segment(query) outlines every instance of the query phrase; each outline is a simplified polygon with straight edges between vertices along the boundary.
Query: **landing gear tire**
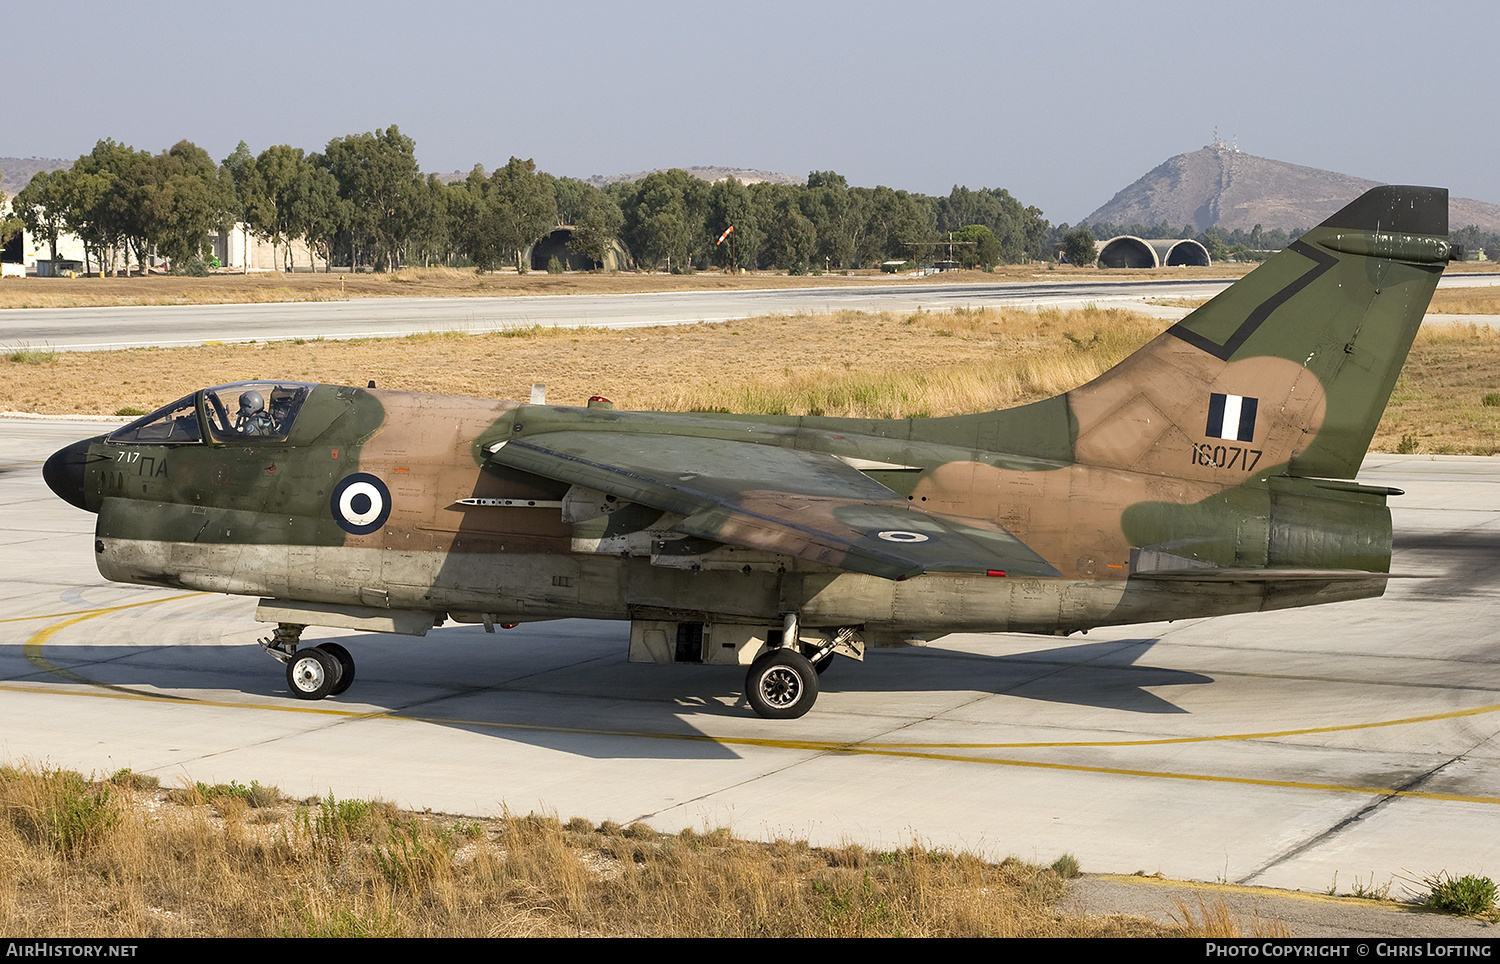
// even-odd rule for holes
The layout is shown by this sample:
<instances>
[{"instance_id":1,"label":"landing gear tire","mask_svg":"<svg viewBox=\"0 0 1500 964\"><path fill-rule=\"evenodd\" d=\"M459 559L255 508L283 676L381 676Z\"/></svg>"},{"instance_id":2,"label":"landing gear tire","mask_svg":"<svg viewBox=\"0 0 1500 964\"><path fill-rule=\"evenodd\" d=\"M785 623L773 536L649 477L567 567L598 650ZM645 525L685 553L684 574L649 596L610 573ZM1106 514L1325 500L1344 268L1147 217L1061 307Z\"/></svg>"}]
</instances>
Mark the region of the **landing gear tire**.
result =
<instances>
[{"instance_id":1,"label":"landing gear tire","mask_svg":"<svg viewBox=\"0 0 1500 964\"><path fill-rule=\"evenodd\" d=\"M337 657L323 649L314 647L296 651L286 663L287 683L293 696L307 700L320 700L331 694L340 682L341 667Z\"/></svg>"},{"instance_id":2,"label":"landing gear tire","mask_svg":"<svg viewBox=\"0 0 1500 964\"><path fill-rule=\"evenodd\" d=\"M816 669L804 656L790 649L779 648L762 655L751 665L746 678L746 696L753 710L764 719L793 719L801 717L809 711L816 700L819 689Z\"/></svg>"},{"instance_id":3,"label":"landing gear tire","mask_svg":"<svg viewBox=\"0 0 1500 964\"><path fill-rule=\"evenodd\" d=\"M316 648L322 650L332 655L339 665L340 671L338 679L327 695L337 696L348 690L355 677L355 664L352 656L347 649L336 643L329 642L320 644Z\"/></svg>"}]
</instances>

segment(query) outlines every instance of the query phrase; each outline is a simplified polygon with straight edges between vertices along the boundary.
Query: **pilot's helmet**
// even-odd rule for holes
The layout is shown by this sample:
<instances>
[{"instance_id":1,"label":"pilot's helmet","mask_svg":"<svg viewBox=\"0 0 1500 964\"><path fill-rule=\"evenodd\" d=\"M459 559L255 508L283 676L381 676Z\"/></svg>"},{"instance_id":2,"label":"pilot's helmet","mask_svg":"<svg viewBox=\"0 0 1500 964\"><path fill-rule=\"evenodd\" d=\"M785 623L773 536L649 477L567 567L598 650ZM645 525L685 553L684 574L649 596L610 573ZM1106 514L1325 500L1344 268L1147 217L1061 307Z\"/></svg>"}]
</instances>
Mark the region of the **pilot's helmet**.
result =
<instances>
[{"instance_id":1,"label":"pilot's helmet","mask_svg":"<svg viewBox=\"0 0 1500 964\"><path fill-rule=\"evenodd\" d=\"M241 417L248 417L263 412L265 408L265 403L262 395L256 391L247 391L240 396L239 413Z\"/></svg>"}]
</instances>

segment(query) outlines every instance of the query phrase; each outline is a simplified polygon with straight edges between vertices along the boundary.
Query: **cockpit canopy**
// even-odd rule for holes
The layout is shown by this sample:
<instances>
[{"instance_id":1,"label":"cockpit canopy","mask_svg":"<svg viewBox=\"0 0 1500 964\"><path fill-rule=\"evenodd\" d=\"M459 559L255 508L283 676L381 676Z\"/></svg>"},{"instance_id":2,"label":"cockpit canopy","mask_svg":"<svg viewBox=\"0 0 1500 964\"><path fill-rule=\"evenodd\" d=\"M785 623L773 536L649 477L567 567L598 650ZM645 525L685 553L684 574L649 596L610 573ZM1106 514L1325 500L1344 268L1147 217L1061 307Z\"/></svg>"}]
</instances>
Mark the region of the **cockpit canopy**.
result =
<instances>
[{"instance_id":1,"label":"cockpit canopy","mask_svg":"<svg viewBox=\"0 0 1500 964\"><path fill-rule=\"evenodd\" d=\"M143 444L181 444L202 443L205 438L220 443L249 440L266 441L283 441L289 436L296 417L313 385L295 382L240 382L201 390L168 405L121 428L107 437L109 442Z\"/></svg>"}]
</instances>

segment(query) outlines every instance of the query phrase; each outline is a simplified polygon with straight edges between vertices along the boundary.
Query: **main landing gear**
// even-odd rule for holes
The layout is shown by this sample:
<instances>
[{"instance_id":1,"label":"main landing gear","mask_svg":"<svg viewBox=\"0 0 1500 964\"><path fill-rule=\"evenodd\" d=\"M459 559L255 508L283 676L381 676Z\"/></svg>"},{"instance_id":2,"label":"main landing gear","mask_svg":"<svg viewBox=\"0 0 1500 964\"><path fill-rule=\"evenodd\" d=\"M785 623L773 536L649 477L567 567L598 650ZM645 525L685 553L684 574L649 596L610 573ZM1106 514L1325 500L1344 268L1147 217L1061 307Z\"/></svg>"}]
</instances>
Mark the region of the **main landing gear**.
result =
<instances>
[{"instance_id":1,"label":"main landing gear","mask_svg":"<svg viewBox=\"0 0 1500 964\"><path fill-rule=\"evenodd\" d=\"M341 694L347 690L355 678L355 664L349 651L338 643L329 642L298 650L297 645L305 625L280 623L271 637L258 641L267 653L285 664L287 681L290 692L300 699L316 700Z\"/></svg>"},{"instance_id":2,"label":"main landing gear","mask_svg":"<svg viewBox=\"0 0 1500 964\"><path fill-rule=\"evenodd\" d=\"M746 676L745 693L751 708L761 717L769 719L795 719L804 715L813 707L819 692L819 677L831 664L836 650L863 655L851 645L856 637L855 627L842 627L819 646L784 645L764 651L751 664ZM798 620L795 614L788 614L781 637L786 640L800 640Z\"/></svg>"},{"instance_id":3,"label":"main landing gear","mask_svg":"<svg viewBox=\"0 0 1500 964\"><path fill-rule=\"evenodd\" d=\"M795 650L784 647L770 650L758 657L751 665L747 673L745 691L750 706L761 717L769 719L795 719L807 714L816 700L819 691L818 672L813 662Z\"/></svg>"}]
</instances>

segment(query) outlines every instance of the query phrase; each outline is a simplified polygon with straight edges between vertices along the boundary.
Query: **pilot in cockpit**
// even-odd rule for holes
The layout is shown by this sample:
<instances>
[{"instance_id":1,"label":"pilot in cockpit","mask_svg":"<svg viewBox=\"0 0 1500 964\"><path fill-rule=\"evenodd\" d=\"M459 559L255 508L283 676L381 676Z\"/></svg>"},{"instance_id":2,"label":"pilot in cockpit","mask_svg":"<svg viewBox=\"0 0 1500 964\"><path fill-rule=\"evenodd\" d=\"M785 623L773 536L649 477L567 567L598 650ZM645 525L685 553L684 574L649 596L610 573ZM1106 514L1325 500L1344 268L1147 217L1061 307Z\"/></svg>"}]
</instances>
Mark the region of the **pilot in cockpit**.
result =
<instances>
[{"instance_id":1,"label":"pilot in cockpit","mask_svg":"<svg viewBox=\"0 0 1500 964\"><path fill-rule=\"evenodd\" d=\"M267 436L274 434L274 423L266 408L263 396L257 391L247 391L240 395L239 408L234 428L240 435Z\"/></svg>"}]
</instances>

